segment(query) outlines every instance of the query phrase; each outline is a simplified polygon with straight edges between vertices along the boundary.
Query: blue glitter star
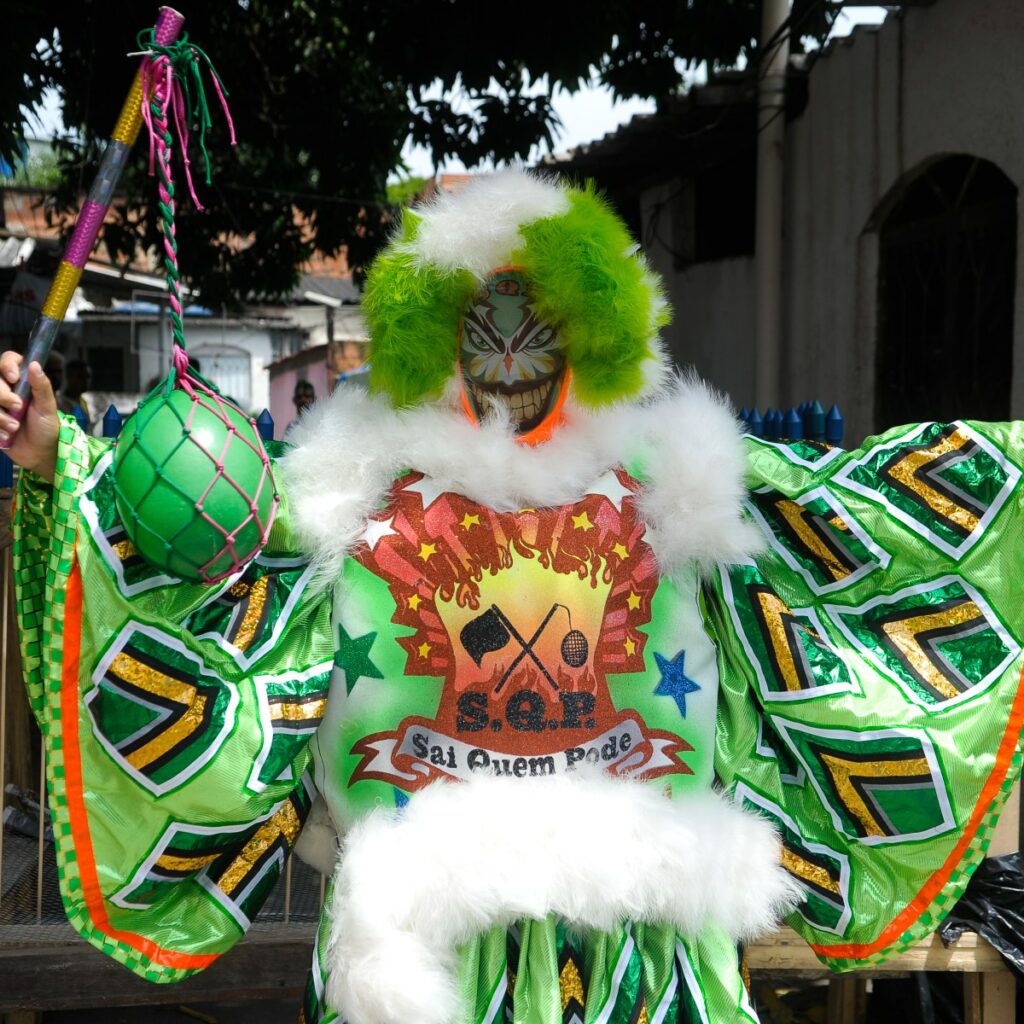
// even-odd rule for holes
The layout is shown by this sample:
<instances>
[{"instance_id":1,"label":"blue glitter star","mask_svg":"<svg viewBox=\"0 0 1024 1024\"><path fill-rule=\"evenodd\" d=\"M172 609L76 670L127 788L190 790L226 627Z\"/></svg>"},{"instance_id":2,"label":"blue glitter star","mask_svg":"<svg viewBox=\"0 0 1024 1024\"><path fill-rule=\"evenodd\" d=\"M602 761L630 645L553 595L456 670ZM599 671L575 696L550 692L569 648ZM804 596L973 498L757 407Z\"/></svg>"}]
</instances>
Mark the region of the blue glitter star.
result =
<instances>
[{"instance_id":1,"label":"blue glitter star","mask_svg":"<svg viewBox=\"0 0 1024 1024\"><path fill-rule=\"evenodd\" d=\"M685 650L681 650L671 661L655 651L654 657L663 676L654 690L655 695L669 696L675 701L682 717L686 718L686 695L702 688L686 675L684 670L685 662Z\"/></svg>"}]
</instances>

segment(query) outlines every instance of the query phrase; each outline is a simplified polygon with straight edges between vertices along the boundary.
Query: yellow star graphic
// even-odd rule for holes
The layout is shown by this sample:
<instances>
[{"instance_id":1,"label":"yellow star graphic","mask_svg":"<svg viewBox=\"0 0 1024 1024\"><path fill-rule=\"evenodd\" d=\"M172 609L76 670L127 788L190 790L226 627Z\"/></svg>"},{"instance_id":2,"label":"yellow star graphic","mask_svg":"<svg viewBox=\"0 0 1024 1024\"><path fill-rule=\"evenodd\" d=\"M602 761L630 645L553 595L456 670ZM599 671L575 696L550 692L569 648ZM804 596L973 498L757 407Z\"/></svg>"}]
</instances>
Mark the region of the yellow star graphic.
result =
<instances>
[{"instance_id":1,"label":"yellow star graphic","mask_svg":"<svg viewBox=\"0 0 1024 1024\"><path fill-rule=\"evenodd\" d=\"M436 545L431 544L421 543L419 554L419 557L426 562L432 555L436 554Z\"/></svg>"},{"instance_id":2,"label":"yellow star graphic","mask_svg":"<svg viewBox=\"0 0 1024 1024\"><path fill-rule=\"evenodd\" d=\"M628 557L629 553L622 543L617 543L612 549L614 553L618 555L623 561Z\"/></svg>"},{"instance_id":3,"label":"yellow star graphic","mask_svg":"<svg viewBox=\"0 0 1024 1024\"><path fill-rule=\"evenodd\" d=\"M587 512L585 511L577 516L570 516L573 522L574 528L581 529L585 532L594 527L594 525L589 519Z\"/></svg>"},{"instance_id":4,"label":"yellow star graphic","mask_svg":"<svg viewBox=\"0 0 1024 1024\"><path fill-rule=\"evenodd\" d=\"M480 525L480 519L478 515L471 515L467 512L464 516L460 524L463 529L468 531L471 526L476 525Z\"/></svg>"},{"instance_id":5,"label":"yellow star graphic","mask_svg":"<svg viewBox=\"0 0 1024 1024\"><path fill-rule=\"evenodd\" d=\"M627 602L629 610L635 610L639 609L641 602L640 596L631 591L630 592Z\"/></svg>"},{"instance_id":6,"label":"yellow star graphic","mask_svg":"<svg viewBox=\"0 0 1024 1024\"><path fill-rule=\"evenodd\" d=\"M411 610L416 611L418 608L422 600L419 594L413 594L408 600L408 605Z\"/></svg>"},{"instance_id":7,"label":"yellow star graphic","mask_svg":"<svg viewBox=\"0 0 1024 1024\"><path fill-rule=\"evenodd\" d=\"M626 654L631 657L636 654L636 646L635 642L632 638L628 638L624 643Z\"/></svg>"},{"instance_id":8,"label":"yellow star graphic","mask_svg":"<svg viewBox=\"0 0 1024 1024\"><path fill-rule=\"evenodd\" d=\"M421 658L425 658L428 656L431 649L431 645L425 642L418 646L418 653Z\"/></svg>"}]
</instances>

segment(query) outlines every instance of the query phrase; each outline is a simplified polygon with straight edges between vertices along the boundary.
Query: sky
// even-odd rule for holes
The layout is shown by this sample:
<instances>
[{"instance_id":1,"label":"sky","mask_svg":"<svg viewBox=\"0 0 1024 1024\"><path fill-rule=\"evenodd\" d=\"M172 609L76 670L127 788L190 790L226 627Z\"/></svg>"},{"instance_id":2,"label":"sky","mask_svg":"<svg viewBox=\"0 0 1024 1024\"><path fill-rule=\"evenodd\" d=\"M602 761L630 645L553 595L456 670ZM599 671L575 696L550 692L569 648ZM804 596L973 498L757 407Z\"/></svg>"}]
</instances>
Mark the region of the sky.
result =
<instances>
[{"instance_id":1,"label":"sky","mask_svg":"<svg viewBox=\"0 0 1024 1024\"><path fill-rule=\"evenodd\" d=\"M555 152L562 152L585 143L597 140L629 121L635 115L654 111L654 102L640 100L614 101L608 89L593 87L571 94L561 92L554 97L553 105L563 127L555 141ZM885 18L886 10L881 6L852 8L841 12L833 28L832 36L848 35L857 24L877 24ZM39 115L38 130L43 137L49 137L61 128L59 104L56 94L50 93ZM435 171L428 154L422 147L407 146L403 156L411 174L426 177L432 176ZM454 172L467 170L458 161L449 161L441 169ZM545 150L536 150L531 156L531 162L538 158Z\"/></svg>"}]
</instances>

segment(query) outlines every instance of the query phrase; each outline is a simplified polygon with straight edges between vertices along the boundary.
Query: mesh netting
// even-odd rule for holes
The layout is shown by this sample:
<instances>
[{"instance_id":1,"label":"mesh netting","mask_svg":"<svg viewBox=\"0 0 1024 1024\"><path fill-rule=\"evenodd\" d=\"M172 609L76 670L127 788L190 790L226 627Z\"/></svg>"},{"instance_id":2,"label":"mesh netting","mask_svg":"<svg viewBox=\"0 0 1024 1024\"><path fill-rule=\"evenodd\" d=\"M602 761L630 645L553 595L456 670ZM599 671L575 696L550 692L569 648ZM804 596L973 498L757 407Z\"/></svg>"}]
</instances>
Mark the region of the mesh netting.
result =
<instances>
[{"instance_id":1,"label":"mesh netting","mask_svg":"<svg viewBox=\"0 0 1024 1024\"><path fill-rule=\"evenodd\" d=\"M201 126L200 147L209 118L199 67L205 62L230 126L231 122L221 85L206 55L185 38L169 46L160 46L149 36L144 41L149 54L142 67L143 113L150 137L150 166L157 176L171 327L174 340L172 368L163 384L148 395L124 427L114 459L114 487L119 516L137 552L152 564L178 577L214 583L239 571L258 551L267 538L278 502L268 457L255 426L237 407L223 398L213 384L191 369L185 348L175 223L175 197L171 163L173 122L178 128L187 183L198 207L189 170L187 124L194 119Z\"/></svg>"},{"instance_id":2,"label":"mesh netting","mask_svg":"<svg viewBox=\"0 0 1024 1024\"><path fill-rule=\"evenodd\" d=\"M178 577L214 583L240 570L266 541L278 502L268 458L254 423L199 375L189 371L186 353L175 345L175 365L165 381L146 398L125 425L115 454L114 489L119 514L136 551L150 562Z\"/></svg>"}]
</instances>

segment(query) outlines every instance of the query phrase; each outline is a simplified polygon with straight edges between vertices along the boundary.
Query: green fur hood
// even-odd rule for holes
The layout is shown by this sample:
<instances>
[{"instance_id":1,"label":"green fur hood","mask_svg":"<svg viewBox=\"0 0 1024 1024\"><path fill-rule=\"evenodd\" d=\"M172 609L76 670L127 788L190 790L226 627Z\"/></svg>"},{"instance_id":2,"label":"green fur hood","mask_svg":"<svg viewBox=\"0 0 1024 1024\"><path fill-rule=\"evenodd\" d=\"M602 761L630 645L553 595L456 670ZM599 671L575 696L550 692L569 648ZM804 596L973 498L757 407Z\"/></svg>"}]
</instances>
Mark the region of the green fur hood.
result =
<instances>
[{"instance_id":1,"label":"green fur hood","mask_svg":"<svg viewBox=\"0 0 1024 1024\"><path fill-rule=\"evenodd\" d=\"M457 194L443 194L427 205L405 211L401 228L370 268L363 301L371 337L371 390L386 396L399 409L440 398L455 373L460 320L483 279L497 267L521 267L530 280L534 306L540 317L558 328L571 374L572 394L578 404L595 408L643 395L664 378L666 361L656 334L670 319L659 278L650 270L623 223L590 183L583 188L560 184L518 169L474 179Z\"/></svg>"}]
</instances>

